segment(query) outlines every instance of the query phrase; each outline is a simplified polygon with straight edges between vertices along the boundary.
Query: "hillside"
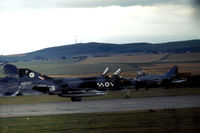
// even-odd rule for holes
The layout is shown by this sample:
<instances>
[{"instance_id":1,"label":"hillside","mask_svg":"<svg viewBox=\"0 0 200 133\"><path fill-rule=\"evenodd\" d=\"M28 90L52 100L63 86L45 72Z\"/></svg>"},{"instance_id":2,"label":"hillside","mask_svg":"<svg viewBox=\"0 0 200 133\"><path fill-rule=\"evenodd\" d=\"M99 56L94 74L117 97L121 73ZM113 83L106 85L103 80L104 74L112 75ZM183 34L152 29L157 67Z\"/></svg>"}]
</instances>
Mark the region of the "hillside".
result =
<instances>
[{"instance_id":1,"label":"hillside","mask_svg":"<svg viewBox=\"0 0 200 133\"><path fill-rule=\"evenodd\" d=\"M77 44L60 46L59 47L55 47L47 48L40 50L24 54L20 56L0 56L0 60L1 62L5 61L9 62L24 61L35 60L52 59L69 58L76 57L80 57L80 60L85 57L88 56L106 56L114 54L133 53L156 53L160 52L165 53L183 53L188 51L193 52L200 52L200 41L199 39L197 40L180 41L174 42L162 43L158 44L146 43L140 43L120 44L99 43L94 42Z\"/></svg>"}]
</instances>

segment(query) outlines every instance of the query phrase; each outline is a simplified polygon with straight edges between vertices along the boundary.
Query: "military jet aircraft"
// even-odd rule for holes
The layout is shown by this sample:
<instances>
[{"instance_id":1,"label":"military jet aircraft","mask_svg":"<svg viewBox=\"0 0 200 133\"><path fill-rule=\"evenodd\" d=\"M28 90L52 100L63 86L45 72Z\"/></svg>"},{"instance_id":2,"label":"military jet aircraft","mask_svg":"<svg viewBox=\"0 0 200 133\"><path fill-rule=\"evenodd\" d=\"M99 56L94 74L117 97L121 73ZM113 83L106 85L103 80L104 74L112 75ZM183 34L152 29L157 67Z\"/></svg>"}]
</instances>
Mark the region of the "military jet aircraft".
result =
<instances>
[{"instance_id":1,"label":"military jet aircraft","mask_svg":"<svg viewBox=\"0 0 200 133\"><path fill-rule=\"evenodd\" d=\"M15 66L8 64L3 67L3 71L6 73L3 73L7 75L6 76L2 78L0 78L0 97L2 97L15 96L19 94L21 87L19 84L19 82L17 76L17 68Z\"/></svg>"},{"instance_id":2,"label":"military jet aircraft","mask_svg":"<svg viewBox=\"0 0 200 133\"><path fill-rule=\"evenodd\" d=\"M19 77L22 82L20 84L22 88L22 90L26 89L30 90L31 89L39 91L44 93L48 93L51 95L57 95L63 97L70 97L72 101L80 101L82 97L97 96L106 94L108 90L114 91L118 90L127 89L125 88L131 86L131 81L124 78L118 76L121 72L121 68L116 71L113 75L114 76L109 76L107 75L110 70L109 68L106 68L102 75L97 77L76 78L64 78L58 79L49 77L45 75L31 70L26 68L20 68L22 69L18 69Z\"/></svg>"},{"instance_id":3,"label":"military jet aircraft","mask_svg":"<svg viewBox=\"0 0 200 133\"><path fill-rule=\"evenodd\" d=\"M184 79L177 79L179 78L178 75L178 66L173 66L169 71L162 75L157 75L147 74L143 71L141 71L137 72L137 77L133 80L135 80L135 86L137 91L140 88L145 88L146 90L151 87L155 87L159 86L167 88L171 85L177 83L181 83L187 81Z\"/></svg>"},{"instance_id":4,"label":"military jet aircraft","mask_svg":"<svg viewBox=\"0 0 200 133\"><path fill-rule=\"evenodd\" d=\"M114 76L109 76L107 75L110 70L109 68L106 68L102 75L97 77L75 78L63 78L59 79L55 78L52 78L40 73L31 70L26 68L18 68L17 70L16 66L9 64L4 65L4 70L7 75L10 75L10 78L7 77L1 80L0 89L2 96L7 96L7 95L11 96L22 95L30 95L35 94L48 93L51 95L56 95L64 97L70 97L72 101L80 101L82 97L95 96L103 95L107 93L108 90L115 91L123 90L131 86L131 84L130 80L120 77L119 75L121 72L121 68L116 71L113 75Z\"/></svg>"},{"instance_id":5,"label":"military jet aircraft","mask_svg":"<svg viewBox=\"0 0 200 133\"><path fill-rule=\"evenodd\" d=\"M4 74L4 77L1 77L0 80L0 97L18 96L19 95L35 95L44 94L38 91L36 91L32 89L31 88L35 85L28 79L23 77L19 77L19 72L18 74L19 69L15 66L10 64L2 64L3 68L1 71L0 75L3 76ZM23 89L22 87L23 85Z\"/></svg>"}]
</instances>

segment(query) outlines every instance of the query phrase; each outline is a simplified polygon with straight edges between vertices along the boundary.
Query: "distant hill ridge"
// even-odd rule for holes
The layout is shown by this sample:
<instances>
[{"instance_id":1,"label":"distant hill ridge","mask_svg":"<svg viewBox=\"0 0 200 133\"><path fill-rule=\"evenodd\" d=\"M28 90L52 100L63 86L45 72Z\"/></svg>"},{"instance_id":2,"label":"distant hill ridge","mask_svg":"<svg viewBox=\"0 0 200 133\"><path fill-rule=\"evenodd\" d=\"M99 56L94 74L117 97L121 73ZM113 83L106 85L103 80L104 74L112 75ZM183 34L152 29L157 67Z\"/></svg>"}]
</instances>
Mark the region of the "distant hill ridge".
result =
<instances>
[{"instance_id":1,"label":"distant hill ridge","mask_svg":"<svg viewBox=\"0 0 200 133\"><path fill-rule=\"evenodd\" d=\"M10 61L8 62L23 60L43 59L62 58L69 58L77 56L95 56L104 55L130 53L157 53L161 52L166 53L183 53L188 51L189 52L200 52L200 39L195 39L197 40L178 41L174 42L160 43L156 44L148 43L139 43L119 44L103 43L91 42L87 43L83 43L53 47L47 48L32 52L24 54L23 56L2 56L0 57L0 61Z\"/></svg>"}]
</instances>

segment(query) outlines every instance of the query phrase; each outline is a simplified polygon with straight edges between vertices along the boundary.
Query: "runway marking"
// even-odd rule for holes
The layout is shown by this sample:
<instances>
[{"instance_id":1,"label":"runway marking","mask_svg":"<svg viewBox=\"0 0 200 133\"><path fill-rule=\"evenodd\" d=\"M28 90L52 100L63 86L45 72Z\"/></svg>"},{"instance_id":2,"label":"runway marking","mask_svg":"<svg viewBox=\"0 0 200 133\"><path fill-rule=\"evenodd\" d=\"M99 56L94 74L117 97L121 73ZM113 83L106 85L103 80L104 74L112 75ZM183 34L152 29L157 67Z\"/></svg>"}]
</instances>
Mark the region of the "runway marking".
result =
<instances>
[{"instance_id":1,"label":"runway marking","mask_svg":"<svg viewBox=\"0 0 200 133\"><path fill-rule=\"evenodd\" d=\"M0 117L5 117L26 116L44 115L61 114L82 113L107 112L122 111L134 110L138 110L157 109L178 108L199 107L200 107L200 95L190 95L188 96L179 96L157 97L143 98L121 99L99 100L90 101L72 102L63 102L49 103L27 104L5 105L1 105L0 108Z\"/></svg>"}]
</instances>

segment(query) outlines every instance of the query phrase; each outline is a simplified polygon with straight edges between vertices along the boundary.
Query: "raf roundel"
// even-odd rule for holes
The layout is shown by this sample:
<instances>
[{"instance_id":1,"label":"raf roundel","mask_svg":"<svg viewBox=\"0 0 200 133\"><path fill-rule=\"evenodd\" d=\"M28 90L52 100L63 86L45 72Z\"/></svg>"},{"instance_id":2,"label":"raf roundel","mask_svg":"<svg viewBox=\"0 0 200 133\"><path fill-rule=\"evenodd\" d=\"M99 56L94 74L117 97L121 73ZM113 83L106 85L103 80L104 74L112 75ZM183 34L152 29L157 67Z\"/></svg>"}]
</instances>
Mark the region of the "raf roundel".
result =
<instances>
[{"instance_id":1,"label":"raf roundel","mask_svg":"<svg viewBox=\"0 0 200 133\"><path fill-rule=\"evenodd\" d=\"M110 83L109 82L105 82L105 86L108 87L110 86Z\"/></svg>"},{"instance_id":2,"label":"raf roundel","mask_svg":"<svg viewBox=\"0 0 200 133\"><path fill-rule=\"evenodd\" d=\"M35 75L32 71L29 75L30 78L33 78Z\"/></svg>"}]
</instances>

